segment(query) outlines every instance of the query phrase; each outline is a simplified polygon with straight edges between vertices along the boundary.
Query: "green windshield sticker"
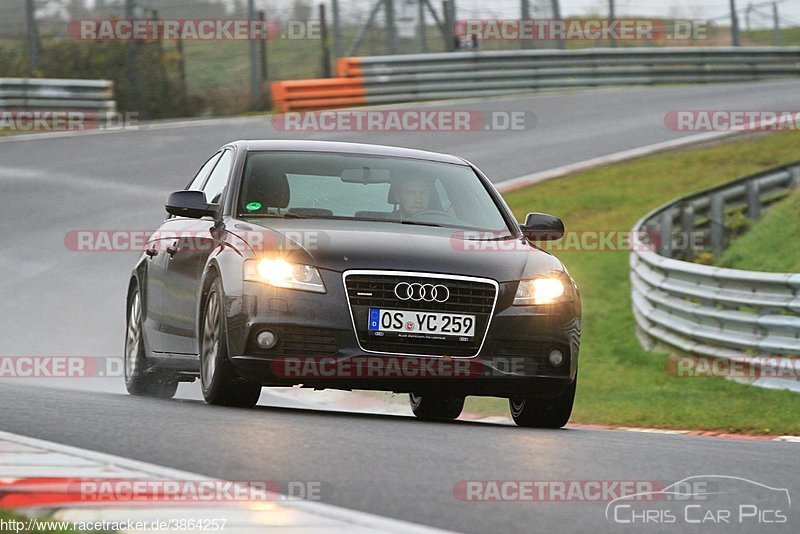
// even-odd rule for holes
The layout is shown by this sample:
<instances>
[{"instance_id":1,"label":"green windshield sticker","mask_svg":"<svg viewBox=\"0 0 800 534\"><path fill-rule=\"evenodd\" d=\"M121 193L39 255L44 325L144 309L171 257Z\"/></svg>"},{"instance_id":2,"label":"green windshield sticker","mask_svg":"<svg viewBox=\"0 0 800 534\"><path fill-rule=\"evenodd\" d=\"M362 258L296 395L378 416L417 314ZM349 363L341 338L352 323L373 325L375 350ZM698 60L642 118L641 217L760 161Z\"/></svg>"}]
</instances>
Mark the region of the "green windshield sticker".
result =
<instances>
[{"instance_id":1,"label":"green windshield sticker","mask_svg":"<svg viewBox=\"0 0 800 534\"><path fill-rule=\"evenodd\" d=\"M262 208L262 204L258 202L250 202L245 206L246 210L251 211L256 211L261 209Z\"/></svg>"}]
</instances>

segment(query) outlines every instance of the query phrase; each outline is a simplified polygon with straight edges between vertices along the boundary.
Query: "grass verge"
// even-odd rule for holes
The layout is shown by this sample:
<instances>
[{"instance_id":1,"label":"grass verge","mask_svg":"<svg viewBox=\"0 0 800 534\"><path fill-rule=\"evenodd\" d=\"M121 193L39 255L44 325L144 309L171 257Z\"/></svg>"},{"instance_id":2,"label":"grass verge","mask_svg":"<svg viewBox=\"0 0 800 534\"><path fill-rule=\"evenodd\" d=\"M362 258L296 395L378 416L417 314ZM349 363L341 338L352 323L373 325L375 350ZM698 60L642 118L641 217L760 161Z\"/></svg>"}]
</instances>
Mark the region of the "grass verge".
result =
<instances>
[{"instance_id":1,"label":"grass verge","mask_svg":"<svg viewBox=\"0 0 800 534\"><path fill-rule=\"evenodd\" d=\"M746 233L733 241L720 258L718 265L738 269L767 271L772 272L800 272L800 212L800 191L797 191L770 208L756 224Z\"/></svg>"},{"instance_id":2,"label":"grass verge","mask_svg":"<svg viewBox=\"0 0 800 534\"><path fill-rule=\"evenodd\" d=\"M581 288L584 306L584 319L579 384L572 422L665 428L691 428L755 434L800 434L800 398L796 393L761 389L716 378L676 378L663 371L667 354L647 352L636 340L631 308L628 252L565 251L557 254L562 259ZM529 211L549 212L562 217L569 229L577 231L629 231L637 220L651 209L687 193L795 160L800 139L800 131L755 136L725 143L661 154L580 173L508 193L506 199L519 220ZM507 412L507 402L501 399L469 398L466 409L475 412L490 413ZM784 246L798 243L797 234L784 234Z\"/></svg>"}]
</instances>

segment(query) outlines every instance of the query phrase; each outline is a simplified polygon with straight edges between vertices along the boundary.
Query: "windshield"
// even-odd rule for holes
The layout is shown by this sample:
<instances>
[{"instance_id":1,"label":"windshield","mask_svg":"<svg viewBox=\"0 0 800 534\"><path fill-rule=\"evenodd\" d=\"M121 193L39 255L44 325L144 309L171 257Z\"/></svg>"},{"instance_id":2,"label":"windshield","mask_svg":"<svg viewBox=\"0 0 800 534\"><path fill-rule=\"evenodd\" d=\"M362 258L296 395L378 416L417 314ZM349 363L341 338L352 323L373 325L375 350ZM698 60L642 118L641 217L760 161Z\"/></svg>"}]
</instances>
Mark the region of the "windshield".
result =
<instances>
[{"instance_id":1,"label":"windshield","mask_svg":"<svg viewBox=\"0 0 800 534\"><path fill-rule=\"evenodd\" d=\"M363 220L509 232L508 227L497 205L472 169L467 166L400 158L325 153L255 152L248 155L244 170L237 210L242 218L273 217L327 218Z\"/></svg>"}]
</instances>

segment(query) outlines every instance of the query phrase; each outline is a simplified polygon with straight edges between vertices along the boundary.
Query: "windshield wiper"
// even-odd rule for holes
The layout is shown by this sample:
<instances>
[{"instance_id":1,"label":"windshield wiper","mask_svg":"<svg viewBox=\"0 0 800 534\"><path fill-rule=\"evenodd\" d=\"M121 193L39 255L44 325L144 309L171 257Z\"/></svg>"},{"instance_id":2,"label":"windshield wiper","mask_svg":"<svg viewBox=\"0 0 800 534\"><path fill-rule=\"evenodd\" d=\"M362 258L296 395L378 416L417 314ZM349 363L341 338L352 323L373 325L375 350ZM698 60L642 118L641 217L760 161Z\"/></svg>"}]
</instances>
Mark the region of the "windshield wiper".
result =
<instances>
[{"instance_id":1,"label":"windshield wiper","mask_svg":"<svg viewBox=\"0 0 800 534\"><path fill-rule=\"evenodd\" d=\"M397 221L390 221L393 222L397 222L401 224L412 225L424 226L435 227L442 227L442 225L433 223L429 223L425 222L409 220L401 220Z\"/></svg>"},{"instance_id":2,"label":"windshield wiper","mask_svg":"<svg viewBox=\"0 0 800 534\"><path fill-rule=\"evenodd\" d=\"M500 236L488 238L481 238L475 239L473 240L480 241L497 241L513 239L517 238L512 234L508 234Z\"/></svg>"}]
</instances>

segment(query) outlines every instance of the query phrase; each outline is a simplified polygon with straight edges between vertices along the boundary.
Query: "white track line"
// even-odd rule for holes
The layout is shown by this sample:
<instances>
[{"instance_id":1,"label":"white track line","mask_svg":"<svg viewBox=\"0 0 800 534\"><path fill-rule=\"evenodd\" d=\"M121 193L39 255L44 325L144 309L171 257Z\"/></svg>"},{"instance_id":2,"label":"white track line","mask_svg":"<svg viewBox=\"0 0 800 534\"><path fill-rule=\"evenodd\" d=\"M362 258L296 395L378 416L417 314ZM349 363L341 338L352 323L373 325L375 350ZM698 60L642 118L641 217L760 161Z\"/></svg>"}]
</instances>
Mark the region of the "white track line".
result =
<instances>
[{"instance_id":1,"label":"white track line","mask_svg":"<svg viewBox=\"0 0 800 534\"><path fill-rule=\"evenodd\" d=\"M215 480L209 477L98 452L0 431L0 440L22 446L25 451L0 454L0 478L24 478L19 469L34 469L38 466L24 466L31 454L30 449L35 449L41 463L48 456L59 459L47 467L47 477L74 476L84 471L86 477L95 478L99 470L107 472L109 477L134 477L144 479L194 481ZM270 500L271 510L261 512L257 508L246 510L254 528L265 530L265 521L275 520L282 508L287 514L300 519L305 527L317 525L324 531L362 532L433 533L448 532L439 529L311 501L283 499L276 495L274 500ZM89 520L93 513L108 520L114 509L87 510L87 502L75 505L47 505L46 508L60 508L55 518L63 520ZM228 506L231 514L242 516L242 503L221 503L222 507ZM141 510L135 512L139 517L148 514L163 516L165 511ZM131 509L123 509L120 513L131 513ZM177 512L173 505L167 511ZM36 477L44 476L37 471Z\"/></svg>"}]
</instances>

